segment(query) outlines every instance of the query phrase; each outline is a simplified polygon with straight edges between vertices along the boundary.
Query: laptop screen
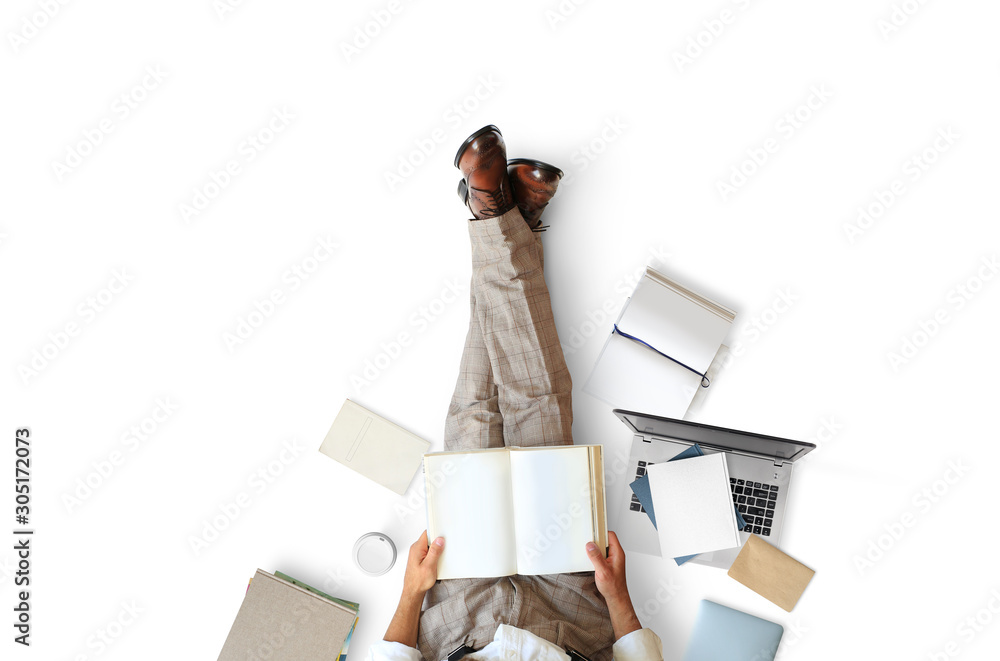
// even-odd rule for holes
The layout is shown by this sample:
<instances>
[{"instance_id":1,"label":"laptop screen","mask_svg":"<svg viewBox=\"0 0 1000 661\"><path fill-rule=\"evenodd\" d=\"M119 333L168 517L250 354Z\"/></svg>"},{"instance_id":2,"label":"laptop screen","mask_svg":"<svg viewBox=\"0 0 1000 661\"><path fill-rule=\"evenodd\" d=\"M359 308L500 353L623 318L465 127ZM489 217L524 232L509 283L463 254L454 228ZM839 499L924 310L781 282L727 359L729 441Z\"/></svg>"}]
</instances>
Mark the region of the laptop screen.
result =
<instances>
[{"instance_id":1,"label":"laptop screen","mask_svg":"<svg viewBox=\"0 0 1000 661\"><path fill-rule=\"evenodd\" d=\"M785 461L794 462L815 448L813 444L679 420L617 409L613 412L636 433L696 443L708 448L723 450L732 450L770 457Z\"/></svg>"}]
</instances>

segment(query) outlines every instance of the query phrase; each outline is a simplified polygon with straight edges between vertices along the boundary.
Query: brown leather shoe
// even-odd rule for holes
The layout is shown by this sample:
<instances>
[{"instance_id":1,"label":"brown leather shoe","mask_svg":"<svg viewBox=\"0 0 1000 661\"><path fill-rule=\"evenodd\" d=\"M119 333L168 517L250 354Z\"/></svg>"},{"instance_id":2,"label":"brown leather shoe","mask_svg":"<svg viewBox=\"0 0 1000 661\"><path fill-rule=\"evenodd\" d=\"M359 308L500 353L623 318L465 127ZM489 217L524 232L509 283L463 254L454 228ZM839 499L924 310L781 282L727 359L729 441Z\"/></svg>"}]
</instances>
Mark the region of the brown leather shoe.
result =
<instances>
[{"instance_id":1,"label":"brown leather shoe","mask_svg":"<svg viewBox=\"0 0 1000 661\"><path fill-rule=\"evenodd\" d=\"M516 203L529 227L535 231L543 231L540 218L546 206L555 194L559 181L563 175L562 171L554 166L534 159L512 159L507 162L507 170ZM458 197L468 205L468 188L464 179L458 183Z\"/></svg>"},{"instance_id":2,"label":"brown leather shoe","mask_svg":"<svg viewBox=\"0 0 1000 661\"><path fill-rule=\"evenodd\" d=\"M502 215L514 207L514 200L511 184L507 172L506 152L504 140L498 128L491 124L474 133L463 142L455 157L455 165L462 173L469 192L468 204L475 218L480 219L494 217Z\"/></svg>"},{"instance_id":3,"label":"brown leather shoe","mask_svg":"<svg viewBox=\"0 0 1000 661\"><path fill-rule=\"evenodd\" d=\"M534 159L513 159L508 161L508 173L516 202L524 219L532 230L541 230L541 216L545 208L554 195L563 172L554 166Z\"/></svg>"}]
</instances>

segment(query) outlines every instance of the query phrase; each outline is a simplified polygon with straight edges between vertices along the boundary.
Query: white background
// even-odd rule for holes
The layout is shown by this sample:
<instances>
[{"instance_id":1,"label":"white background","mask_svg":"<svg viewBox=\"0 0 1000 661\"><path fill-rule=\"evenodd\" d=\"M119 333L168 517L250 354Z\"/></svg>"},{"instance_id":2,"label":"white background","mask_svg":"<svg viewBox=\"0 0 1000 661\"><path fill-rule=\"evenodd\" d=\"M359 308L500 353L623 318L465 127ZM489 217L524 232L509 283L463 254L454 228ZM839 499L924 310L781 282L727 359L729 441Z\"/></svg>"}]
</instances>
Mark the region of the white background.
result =
<instances>
[{"instance_id":1,"label":"white background","mask_svg":"<svg viewBox=\"0 0 1000 661\"><path fill-rule=\"evenodd\" d=\"M349 555L357 536L376 529L392 536L403 554L425 525L418 483L402 498L353 475L316 451L344 398L351 397L431 441L438 449L468 320L469 247L451 159L461 139L488 122L502 128L510 155L550 160L568 173L560 194L546 212L546 273L576 389L576 442L606 444L614 513L630 436L606 406L579 391L609 327L602 308L616 312L647 262L740 312L728 345L742 349L689 419L818 443L819 449L798 467L783 549L818 572L800 604L789 615L717 571L636 555L628 557L629 586L643 621L663 638L665 659L681 658L699 599L711 598L786 625L781 659L937 658L948 643L964 659L992 658L1000 644L997 593L995 501L998 279L981 265L1000 251L996 206L1000 6L987 1L907 3L892 32L893 2L800 3L789 0L687 3L540 3L402 2L387 22L388 0L344 3L246 1L221 14L212 2L68 2L47 18L34 0L11 0L3 9L0 235L0 405L4 475L13 476L13 430L29 425L33 432L32 647L13 644L13 479L3 480L0 570L4 659L215 659L255 568L278 569L363 605L350 657L357 660L384 633L401 587L404 562L379 579L360 575ZM285 300L231 351L224 338L277 288ZM240 146L284 108L295 117L262 151ZM903 191L860 231L844 230L896 180ZM159 400L174 410L139 441L127 435L157 410ZM232 159L241 170L221 191L205 184ZM226 527L205 549L191 546L215 519ZM732 193L718 190L741 165L754 173ZM231 523L219 518L242 492L251 501ZM198 189L214 197L196 216L183 218ZM391 359L377 357L402 332L411 340ZM922 345L903 362L891 361L906 337ZM760 166L745 162L770 140L777 150ZM339 244L331 258L311 262L321 239ZM69 174L55 172L71 151L87 152ZM367 359L385 367L362 385ZM976 631L961 622L978 614L986 624ZM883 536L905 517L900 539ZM117 272L129 285L105 291ZM87 312L88 298L105 300L100 311ZM285 273L315 267L305 281ZM934 162L913 170L914 156Z\"/></svg>"}]
</instances>

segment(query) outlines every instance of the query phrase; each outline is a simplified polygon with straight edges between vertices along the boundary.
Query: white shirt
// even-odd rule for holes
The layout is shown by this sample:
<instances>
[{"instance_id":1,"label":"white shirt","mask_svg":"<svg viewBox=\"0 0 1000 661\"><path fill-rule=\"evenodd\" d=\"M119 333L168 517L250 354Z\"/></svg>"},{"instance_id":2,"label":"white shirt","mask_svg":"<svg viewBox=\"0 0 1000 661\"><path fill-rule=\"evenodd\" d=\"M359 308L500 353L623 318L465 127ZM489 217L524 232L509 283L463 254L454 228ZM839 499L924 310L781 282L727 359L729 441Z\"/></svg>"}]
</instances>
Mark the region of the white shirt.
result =
<instances>
[{"instance_id":1,"label":"white shirt","mask_svg":"<svg viewBox=\"0 0 1000 661\"><path fill-rule=\"evenodd\" d=\"M570 657L563 649L531 633L502 623L498 628L493 641L478 651L465 655L462 661L568 661ZM613 656L615 661L662 661L662 641L652 630L644 628L625 635L613 644ZM422 656L417 649L399 643L382 640L377 642L368 650L367 661L423 661Z\"/></svg>"}]
</instances>

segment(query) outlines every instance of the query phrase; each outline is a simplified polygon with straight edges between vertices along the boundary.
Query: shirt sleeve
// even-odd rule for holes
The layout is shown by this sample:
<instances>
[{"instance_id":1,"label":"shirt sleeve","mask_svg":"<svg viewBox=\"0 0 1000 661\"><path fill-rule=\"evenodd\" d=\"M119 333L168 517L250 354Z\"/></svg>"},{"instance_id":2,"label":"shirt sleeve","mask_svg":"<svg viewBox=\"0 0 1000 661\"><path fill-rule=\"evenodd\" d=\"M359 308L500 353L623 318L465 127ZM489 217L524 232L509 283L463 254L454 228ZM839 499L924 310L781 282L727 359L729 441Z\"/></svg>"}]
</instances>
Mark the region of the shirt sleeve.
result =
<instances>
[{"instance_id":1,"label":"shirt sleeve","mask_svg":"<svg viewBox=\"0 0 1000 661\"><path fill-rule=\"evenodd\" d=\"M370 647L367 657L367 661L423 661L421 653L416 649L397 642L393 642L382 640L376 642Z\"/></svg>"},{"instance_id":2,"label":"shirt sleeve","mask_svg":"<svg viewBox=\"0 0 1000 661\"><path fill-rule=\"evenodd\" d=\"M613 657L615 661L662 661L663 655L661 638L650 629L643 628L624 635L613 644Z\"/></svg>"}]
</instances>

